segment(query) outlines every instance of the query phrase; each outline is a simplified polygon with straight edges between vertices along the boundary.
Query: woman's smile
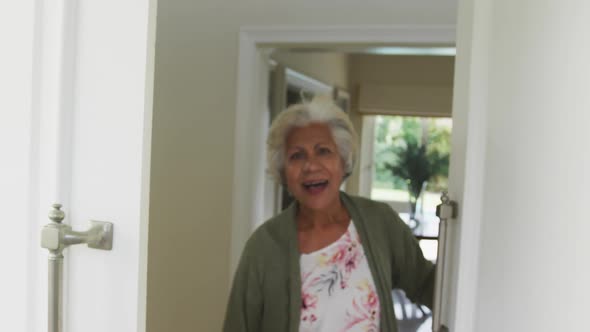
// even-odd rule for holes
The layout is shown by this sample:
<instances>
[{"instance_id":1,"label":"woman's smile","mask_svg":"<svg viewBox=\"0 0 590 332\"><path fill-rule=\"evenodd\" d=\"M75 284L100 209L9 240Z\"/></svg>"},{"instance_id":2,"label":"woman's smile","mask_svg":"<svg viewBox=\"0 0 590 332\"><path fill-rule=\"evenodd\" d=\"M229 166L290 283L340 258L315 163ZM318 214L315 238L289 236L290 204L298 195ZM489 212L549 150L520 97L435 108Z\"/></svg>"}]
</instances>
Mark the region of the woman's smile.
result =
<instances>
[{"instance_id":1,"label":"woman's smile","mask_svg":"<svg viewBox=\"0 0 590 332\"><path fill-rule=\"evenodd\" d=\"M302 185L309 194L317 194L323 192L326 188L328 186L329 182L328 180L312 180L308 181L305 181Z\"/></svg>"}]
</instances>

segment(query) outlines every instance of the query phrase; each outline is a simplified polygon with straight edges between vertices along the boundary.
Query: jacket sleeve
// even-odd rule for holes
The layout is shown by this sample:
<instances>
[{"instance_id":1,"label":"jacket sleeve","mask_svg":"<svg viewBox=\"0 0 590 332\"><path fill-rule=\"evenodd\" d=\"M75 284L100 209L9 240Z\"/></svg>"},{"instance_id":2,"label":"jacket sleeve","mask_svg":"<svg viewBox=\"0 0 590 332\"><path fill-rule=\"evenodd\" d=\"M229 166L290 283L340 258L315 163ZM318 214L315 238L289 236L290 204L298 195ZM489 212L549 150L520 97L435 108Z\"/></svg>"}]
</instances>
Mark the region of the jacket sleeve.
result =
<instances>
[{"instance_id":1,"label":"jacket sleeve","mask_svg":"<svg viewBox=\"0 0 590 332\"><path fill-rule=\"evenodd\" d=\"M245 248L235 274L227 306L223 328L223 332L256 332L260 331L263 305L263 300L261 284L256 265L255 253L252 247L252 237Z\"/></svg>"},{"instance_id":2,"label":"jacket sleeve","mask_svg":"<svg viewBox=\"0 0 590 332\"><path fill-rule=\"evenodd\" d=\"M390 216L393 220L398 245L395 245L393 255L395 258L394 267L392 275L392 283L395 288L399 288L405 291L407 297L413 302L425 305L432 309L434 293L435 274L436 270L434 264L425 258L417 240L414 236L411 230L395 212L387 205Z\"/></svg>"}]
</instances>

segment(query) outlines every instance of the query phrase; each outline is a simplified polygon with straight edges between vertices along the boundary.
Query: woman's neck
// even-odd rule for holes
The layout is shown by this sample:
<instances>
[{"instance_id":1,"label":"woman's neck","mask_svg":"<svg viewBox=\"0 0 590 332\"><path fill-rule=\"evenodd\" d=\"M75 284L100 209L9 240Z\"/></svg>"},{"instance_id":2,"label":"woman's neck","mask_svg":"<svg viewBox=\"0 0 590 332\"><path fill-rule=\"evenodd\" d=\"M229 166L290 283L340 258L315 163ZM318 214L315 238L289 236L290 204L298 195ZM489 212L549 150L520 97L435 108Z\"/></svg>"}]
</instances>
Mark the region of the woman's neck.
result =
<instances>
[{"instance_id":1,"label":"woman's neck","mask_svg":"<svg viewBox=\"0 0 590 332\"><path fill-rule=\"evenodd\" d=\"M298 228L301 230L306 230L329 227L335 224L346 224L350 219L347 211L339 200L333 206L328 209L316 210L307 208L303 206L299 206L297 217L298 223Z\"/></svg>"}]
</instances>

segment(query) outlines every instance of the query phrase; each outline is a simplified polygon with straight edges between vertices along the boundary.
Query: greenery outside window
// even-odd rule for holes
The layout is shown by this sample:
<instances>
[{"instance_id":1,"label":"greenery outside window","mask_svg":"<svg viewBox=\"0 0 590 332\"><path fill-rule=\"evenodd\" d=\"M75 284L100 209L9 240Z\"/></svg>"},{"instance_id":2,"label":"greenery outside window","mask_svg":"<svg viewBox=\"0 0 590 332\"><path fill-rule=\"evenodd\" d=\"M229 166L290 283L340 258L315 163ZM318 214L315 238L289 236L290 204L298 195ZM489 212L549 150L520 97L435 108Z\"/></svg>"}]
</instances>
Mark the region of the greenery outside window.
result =
<instances>
[{"instance_id":1,"label":"greenery outside window","mask_svg":"<svg viewBox=\"0 0 590 332\"><path fill-rule=\"evenodd\" d=\"M416 236L426 240L420 241L426 256L430 259L436 259L436 238L438 234L438 220L435 215L437 206L440 202L441 192L447 188L452 124L451 118L436 118L397 116L380 116L374 116L374 131L371 190L370 195L372 199L386 202L391 205L412 228Z\"/></svg>"}]
</instances>

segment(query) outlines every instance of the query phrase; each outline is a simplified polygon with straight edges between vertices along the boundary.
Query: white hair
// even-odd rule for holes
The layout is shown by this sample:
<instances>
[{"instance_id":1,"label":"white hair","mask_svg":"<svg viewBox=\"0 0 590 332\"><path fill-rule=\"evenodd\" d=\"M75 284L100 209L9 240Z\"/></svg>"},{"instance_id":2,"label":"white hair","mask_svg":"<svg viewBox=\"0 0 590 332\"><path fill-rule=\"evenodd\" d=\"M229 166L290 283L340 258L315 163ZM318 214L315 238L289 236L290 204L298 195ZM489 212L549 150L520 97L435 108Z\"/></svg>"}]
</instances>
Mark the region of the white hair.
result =
<instances>
[{"instance_id":1,"label":"white hair","mask_svg":"<svg viewBox=\"0 0 590 332\"><path fill-rule=\"evenodd\" d=\"M336 105L331 98L324 96L315 97L311 102L306 102L292 105L278 115L272 123L267 140L267 170L276 182L280 183L284 183L283 175L285 164L285 146L287 137L291 130L296 127L303 127L313 123L324 124L328 126L338 149L338 152L342 161L344 170L344 180L352 173L357 159L357 136L352 124L345 112Z\"/></svg>"}]
</instances>

